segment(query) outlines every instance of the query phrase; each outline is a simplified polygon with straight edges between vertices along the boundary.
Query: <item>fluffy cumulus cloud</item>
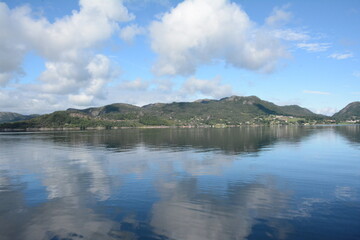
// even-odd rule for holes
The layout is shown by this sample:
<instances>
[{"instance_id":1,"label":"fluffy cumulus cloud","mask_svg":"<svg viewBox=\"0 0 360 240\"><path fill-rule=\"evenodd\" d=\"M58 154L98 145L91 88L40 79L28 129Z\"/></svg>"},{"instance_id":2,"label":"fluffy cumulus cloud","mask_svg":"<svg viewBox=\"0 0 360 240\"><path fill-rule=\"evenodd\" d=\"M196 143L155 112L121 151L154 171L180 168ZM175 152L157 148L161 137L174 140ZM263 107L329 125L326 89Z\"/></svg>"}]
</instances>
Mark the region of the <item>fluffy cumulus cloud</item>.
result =
<instances>
[{"instance_id":1,"label":"fluffy cumulus cloud","mask_svg":"<svg viewBox=\"0 0 360 240\"><path fill-rule=\"evenodd\" d=\"M154 72L160 75L174 75L178 74L187 75L194 73L198 65L209 63L217 59L221 59L235 67L266 72L272 71L276 66L279 59L288 56L286 50L279 41L265 28L257 26L241 8L236 4L226 0L215 0L211 1L203 0L186 0L174 8L169 12L164 14L159 21L155 21L150 25L151 44L152 48L158 55L158 59L154 67ZM275 13L278 15L271 19L266 20L270 24L274 24L279 21L288 18L285 14Z\"/></svg>"},{"instance_id":2,"label":"fluffy cumulus cloud","mask_svg":"<svg viewBox=\"0 0 360 240\"><path fill-rule=\"evenodd\" d=\"M104 55L92 53L91 49L110 37L116 31L120 29L119 23L134 19L120 1L116 0L109 0L102 2L95 0L79 0L80 11L73 11L71 15L60 18L51 23L45 17L34 17L30 7L24 6L13 9L9 9L5 3L0 3L0 53L0 85L4 86L23 72L21 65L25 55L31 51L45 59L45 70L40 76L36 88L43 94L48 93L62 95L67 95L69 100L75 103L88 104L94 99L102 96L104 86L117 74L112 67L110 60Z\"/></svg>"},{"instance_id":3,"label":"fluffy cumulus cloud","mask_svg":"<svg viewBox=\"0 0 360 240\"><path fill-rule=\"evenodd\" d=\"M95 56L85 68L88 75L87 80L85 87L79 87L82 91L78 94L69 96L69 100L79 105L83 105L85 106L90 104L96 98L104 98L104 86L112 79L115 72L111 70L110 60L105 56L99 54Z\"/></svg>"},{"instance_id":4,"label":"fluffy cumulus cloud","mask_svg":"<svg viewBox=\"0 0 360 240\"><path fill-rule=\"evenodd\" d=\"M0 54L0 85L4 85L6 84L17 75L18 72L22 72L21 66L22 60L24 55L28 49L27 44L22 41L22 32L19 28L21 25L17 19L18 15L22 16L26 14L26 8L16 9L13 11L10 10L5 3L0 2Z\"/></svg>"}]
</instances>

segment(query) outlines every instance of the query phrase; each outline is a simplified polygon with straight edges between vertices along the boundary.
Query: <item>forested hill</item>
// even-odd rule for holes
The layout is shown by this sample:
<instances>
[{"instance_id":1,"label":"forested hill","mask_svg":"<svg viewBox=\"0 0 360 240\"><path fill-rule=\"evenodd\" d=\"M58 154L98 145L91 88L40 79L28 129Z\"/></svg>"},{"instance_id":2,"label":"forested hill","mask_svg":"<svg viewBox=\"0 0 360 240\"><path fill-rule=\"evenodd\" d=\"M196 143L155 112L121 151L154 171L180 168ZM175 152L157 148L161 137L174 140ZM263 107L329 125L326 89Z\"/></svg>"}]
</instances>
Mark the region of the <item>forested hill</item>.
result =
<instances>
[{"instance_id":1,"label":"forested hill","mask_svg":"<svg viewBox=\"0 0 360 240\"><path fill-rule=\"evenodd\" d=\"M155 125L178 126L193 125L191 126L206 125L214 125L218 124L227 125L236 125L253 123L260 124L265 124L271 122L275 119L287 121L288 118L317 119L323 119L327 117L316 114L307 109L296 105L280 106L270 102L262 100L255 96L244 97L240 96L232 96L216 100L211 100L207 99L190 102L157 103L147 105L140 107L128 104L118 103L95 108L79 109L69 109L48 114L26 121L0 125L0 128L30 128L53 127L81 127L83 128L100 126L105 127L131 127Z\"/></svg>"},{"instance_id":2,"label":"forested hill","mask_svg":"<svg viewBox=\"0 0 360 240\"><path fill-rule=\"evenodd\" d=\"M23 120L27 120L39 116L37 115L23 115L18 113L10 112L0 112L0 123L11 122L19 121Z\"/></svg>"},{"instance_id":3,"label":"forested hill","mask_svg":"<svg viewBox=\"0 0 360 240\"><path fill-rule=\"evenodd\" d=\"M349 104L341 110L333 115L333 118L343 120L349 120L353 119L356 120L360 118L360 103L358 100L357 102L353 102Z\"/></svg>"}]
</instances>

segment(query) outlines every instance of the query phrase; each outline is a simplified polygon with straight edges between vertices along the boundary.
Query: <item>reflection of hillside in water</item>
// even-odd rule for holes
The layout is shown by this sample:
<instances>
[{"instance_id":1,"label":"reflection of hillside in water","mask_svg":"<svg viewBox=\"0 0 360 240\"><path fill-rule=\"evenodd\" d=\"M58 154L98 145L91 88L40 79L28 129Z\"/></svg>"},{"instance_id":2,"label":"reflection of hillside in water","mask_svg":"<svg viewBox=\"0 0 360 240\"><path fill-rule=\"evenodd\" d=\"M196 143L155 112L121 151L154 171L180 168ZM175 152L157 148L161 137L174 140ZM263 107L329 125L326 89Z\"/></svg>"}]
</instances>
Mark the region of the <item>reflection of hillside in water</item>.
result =
<instances>
[{"instance_id":1,"label":"reflection of hillside in water","mask_svg":"<svg viewBox=\"0 0 360 240\"><path fill-rule=\"evenodd\" d=\"M339 126L334 128L336 132L337 133L344 137L349 141L353 143L359 144L360 142L360 125L349 125L347 126Z\"/></svg>"},{"instance_id":2,"label":"reflection of hillside in water","mask_svg":"<svg viewBox=\"0 0 360 240\"><path fill-rule=\"evenodd\" d=\"M314 133L326 138L330 135L321 133L338 133L354 143L359 144L359 126L343 126L339 127L304 128L288 127L253 127L233 129L133 129L117 131L73 132L4 135L0 139L0 239L47 239L221 239L290 239L297 230L297 236L303 236L307 233L303 239L312 239L312 225L318 222L312 217L320 207L326 209L330 206L333 212L332 216L341 216L338 209L346 212L345 204L340 201L330 203L317 198L304 198L295 209L292 197L295 193L280 184L274 175L258 175L254 180L242 179L241 172L217 188L217 183L207 181L208 176L222 176L224 170L231 168L236 160L244 158L233 154L259 151L278 142L298 143ZM346 213L347 222L337 228L349 228L348 234L344 239L354 236L359 228L359 208L349 208ZM335 190L338 198L357 198L356 191L346 185ZM331 217L327 217L323 226L329 226L329 231L342 232L335 227ZM150 203L146 215L138 209L138 204L144 203L148 198ZM329 235L325 230L320 239L329 239ZM142 194L131 195L131 189ZM134 208L128 208L128 202L133 202ZM143 183L149 184L149 188L141 186ZM346 202L354 205L358 202ZM122 153L127 150L135 150Z\"/></svg>"},{"instance_id":3,"label":"reflection of hillside in water","mask_svg":"<svg viewBox=\"0 0 360 240\"><path fill-rule=\"evenodd\" d=\"M103 147L119 151L124 151L129 150L143 144L148 148L159 149L163 149L175 151L179 151L192 148L204 151L211 150L220 150L228 154L250 153L259 151L263 148L280 141L284 141L290 143L295 143L300 142L302 138L312 135L311 129L283 126L281 127L250 127L217 129L204 128L192 129L129 129L114 131L105 131L91 132L73 133L69 132L60 136L56 134L53 139L57 142L63 142L72 146L78 144L84 144L92 146Z\"/></svg>"},{"instance_id":4,"label":"reflection of hillside in water","mask_svg":"<svg viewBox=\"0 0 360 240\"><path fill-rule=\"evenodd\" d=\"M1 177L0 182L0 231L5 239L79 239L84 237L88 239L134 239L141 237L171 239L180 235L179 231L192 231L187 234L185 239L193 238L196 228L212 228L210 237L203 232L196 233L203 238L213 239L222 235L243 237L249 234L257 216L264 218L278 214L282 208L279 198L282 194L271 181L266 184L250 183L239 186L231 185L225 193L201 193L196 183L198 175L220 174L222 168L231 164L236 156L228 155L200 153L196 155L189 155L184 151L160 151L147 151L151 148L165 148L169 146L174 150L198 148L203 149L221 149L232 154L237 143L226 149L222 141L245 141L249 139L265 137L267 140L241 145L240 150L253 151L283 136L279 132L254 130L250 128L241 132L241 138L236 137L239 132L227 131L230 129L160 129L134 130L109 132L47 133L24 135L11 135L0 140L5 150L0 158ZM156 171L154 179L155 191L159 193L162 200L155 202L152 208L151 219L143 220L130 214L126 214L115 221L105 213L130 211L118 205L106 204L118 188L122 188L127 174L143 175L155 167ZM162 176L177 176L179 163L182 165L182 172L192 176L189 180L180 181ZM131 153L118 155L108 151L103 151L103 147L119 150L137 148ZM29 174L25 182L14 175L14 171ZM42 199L35 199L35 203L31 204L31 195L40 192L44 195ZM107 162L118 173L112 176L107 170ZM103 202L106 212L96 207L97 202ZM176 215L182 217L187 223L176 222ZM39 180L40 189L33 185L25 186ZM239 230L232 221L243 224ZM194 225L191 219L197 220L198 225ZM212 138L217 138L216 143L211 143ZM285 134L288 139L294 135ZM86 148L93 145L97 148Z\"/></svg>"}]
</instances>

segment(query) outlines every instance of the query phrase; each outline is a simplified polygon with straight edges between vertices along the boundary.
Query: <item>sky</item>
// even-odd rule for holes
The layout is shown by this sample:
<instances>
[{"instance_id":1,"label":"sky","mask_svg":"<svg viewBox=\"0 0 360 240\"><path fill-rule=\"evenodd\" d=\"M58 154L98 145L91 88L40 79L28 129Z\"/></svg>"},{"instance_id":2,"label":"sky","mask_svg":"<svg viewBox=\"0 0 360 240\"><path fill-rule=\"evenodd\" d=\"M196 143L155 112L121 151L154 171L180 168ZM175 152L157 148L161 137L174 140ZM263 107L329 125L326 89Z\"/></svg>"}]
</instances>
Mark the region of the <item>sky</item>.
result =
<instances>
[{"instance_id":1,"label":"sky","mask_svg":"<svg viewBox=\"0 0 360 240\"><path fill-rule=\"evenodd\" d=\"M296 104L321 114L332 115L351 102L360 100L360 0L320 0L314 1L292 0L210 0L78 0L34 0L30 1L16 0L0 1L0 110L28 114L41 114L69 108L84 108L115 103L126 103L142 106L150 103L165 102L193 101L199 99L218 99L232 95L247 96L254 95L279 105Z\"/></svg>"}]
</instances>

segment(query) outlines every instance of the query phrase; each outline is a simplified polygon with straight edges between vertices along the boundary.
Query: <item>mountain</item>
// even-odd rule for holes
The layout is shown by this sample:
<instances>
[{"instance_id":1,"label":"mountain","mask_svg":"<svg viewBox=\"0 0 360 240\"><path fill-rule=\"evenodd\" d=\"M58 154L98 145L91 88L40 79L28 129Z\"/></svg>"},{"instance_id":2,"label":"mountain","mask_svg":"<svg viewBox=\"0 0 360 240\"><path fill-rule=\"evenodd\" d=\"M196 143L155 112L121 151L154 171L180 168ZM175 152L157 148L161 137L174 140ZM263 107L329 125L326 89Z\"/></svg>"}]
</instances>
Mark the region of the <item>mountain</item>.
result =
<instances>
[{"instance_id":1,"label":"mountain","mask_svg":"<svg viewBox=\"0 0 360 240\"><path fill-rule=\"evenodd\" d=\"M19 121L23 120L27 120L39 116L37 115L24 115L16 113L10 112L0 112L0 123L11 122Z\"/></svg>"},{"instance_id":2,"label":"mountain","mask_svg":"<svg viewBox=\"0 0 360 240\"><path fill-rule=\"evenodd\" d=\"M141 107L128 104L119 103L98 107L83 109L68 109L65 111L58 111L53 113L40 116L31 120L10 124L0 125L0 128L36 128L49 127L53 128L74 127L86 128L93 127L122 127L157 126L161 125L172 126L185 126L214 125L218 124L225 125L237 125L247 123L267 124L275 119L281 119L285 122L284 118L296 117L305 119L323 119L326 117L314 113L309 110L296 105L280 106L270 102L262 100L255 96L232 96L218 100L204 99L191 102L158 103L146 105Z\"/></svg>"},{"instance_id":3,"label":"mountain","mask_svg":"<svg viewBox=\"0 0 360 240\"><path fill-rule=\"evenodd\" d=\"M333 115L333 118L340 120L351 120L360 119L360 103L358 100L357 102L353 102L349 104L341 110Z\"/></svg>"},{"instance_id":4,"label":"mountain","mask_svg":"<svg viewBox=\"0 0 360 240\"><path fill-rule=\"evenodd\" d=\"M237 124L243 122L249 121L256 117L271 115L281 115L301 117L319 117L319 115L315 114L308 110L297 106L278 106L270 102L265 101L255 96L244 97L238 96L233 96L215 100L203 100L192 102L176 102L168 104L152 104L142 107L145 111L172 119L176 119L184 121L189 121L192 119L196 119L205 124L214 124L218 123L231 124Z\"/></svg>"}]
</instances>

